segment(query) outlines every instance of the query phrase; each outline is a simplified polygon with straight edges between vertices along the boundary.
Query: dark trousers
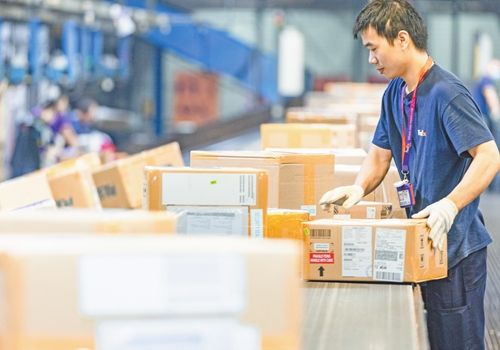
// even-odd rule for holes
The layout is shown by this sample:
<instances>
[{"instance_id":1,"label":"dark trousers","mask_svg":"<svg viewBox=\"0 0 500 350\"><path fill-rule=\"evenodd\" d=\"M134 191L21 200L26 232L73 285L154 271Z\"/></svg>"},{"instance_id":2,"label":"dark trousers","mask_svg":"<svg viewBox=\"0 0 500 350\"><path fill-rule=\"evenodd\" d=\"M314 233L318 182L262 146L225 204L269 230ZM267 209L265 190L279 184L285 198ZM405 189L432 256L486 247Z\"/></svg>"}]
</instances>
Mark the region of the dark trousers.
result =
<instances>
[{"instance_id":1,"label":"dark trousers","mask_svg":"<svg viewBox=\"0 0 500 350\"><path fill-rule=\"evenodd\" d=\"M426 282L421 284L422 297L427 311L427 324L431 350L484 350L484 334L485 330L484 301L487 272L487 247L471 254L454 267L448 270L448 278Z\"/></svg>"}]
</instances>

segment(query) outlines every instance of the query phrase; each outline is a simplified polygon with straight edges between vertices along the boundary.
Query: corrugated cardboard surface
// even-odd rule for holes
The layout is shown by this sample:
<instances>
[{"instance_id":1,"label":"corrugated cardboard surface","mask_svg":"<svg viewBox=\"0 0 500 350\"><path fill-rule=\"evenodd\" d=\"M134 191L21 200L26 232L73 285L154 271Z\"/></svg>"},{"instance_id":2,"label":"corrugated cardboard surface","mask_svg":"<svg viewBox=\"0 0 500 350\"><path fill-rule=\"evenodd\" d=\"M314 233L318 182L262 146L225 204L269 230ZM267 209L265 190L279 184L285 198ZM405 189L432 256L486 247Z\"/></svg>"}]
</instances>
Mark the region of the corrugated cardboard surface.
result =
<instances>
[{"instance_id":1,"label":"corrugated cardboard surface","mask_svg":"<svg viewBox=\"0 0 500 350\"><path fill-rule=\"evenodd\" d=\"M49 201L53 201L53 196L44 172L37 172L29 174L10 180L0 183L0 210L14 210L29 206L38 203Z\"/></svg>"},{"instance_id":2,"label":"corrugated cardboard surface","mask_svg":"<svg viewBox=\"0 0 500 350\"><path fill-rule=\"evenodd\" d=\"M357 176L361 169L361 166L355 165L347 165L339 164L335 166L335 174L334 185L332 189L337 187L344 186L350 186L354 184ZM371 202L378 201L384 201L384 194L383 190L382 185L379 185L374 191L364 196L362 200Z\"/></svg>"},{"instance_id":3,"label":"corrugated cardboard surface","mask_svg":"<svg viewBox=\"0 0 500 350\"><path fill-rule=\"evenodd\" d=\"M367 153L364 149L360 148L266 148L266 151L283 153L304 154L331 154L335 155L335 164L352 165L361 165L363 161L366 157Z\"/></svg>"},{"instance_id":4,"label":"corrugated cardboard surface","mask_svg":"<svg viewBox=\"0 0 500 350\"><path fill-rule=\"evenodd\" d=\"M0 342L3 350L50 350L87 348L94 349L94 335L96 319L86 318L79 311L79 257L91 254L135 255L142 254L187 256L202 254L234 254L244 257L246 268L246 307L244 312L233 315L244 323L257 326L262 333L262 349L299 350L302 307L300 280L297 274L299 263L299 247L297 243L287 240L250 240L243 238L152 236L104 236L72 235L61 238L56 236L18 235L3 236L5 244L0 247L0 289L0 331ZM145 315L129 315L136 319L145 319ZM212 316L202 314L193 316ZM162 315L170 318L174 315Z\"/></svg>"},{"instance_id":5,"label":"corrugated cardboard surface","mask_svg":"<svg viewBox=\"0 0 500 350\"><path fill-rule=\"evenodd\" d=\"M164 174L184 174L196 177L198 173L203 176L207 174L224 174L247 175L256 175L256 204L249 206L251 216L253 211L261 211L262 215L262 224L264 228L263 236L265 236L265 224L267 219L268 197L268 174L267 170L254 169L250 168L201 168L179 167L174 168L164 167L151 167L147 166L144 170L143 209L150 210L166 210L169 205L184 205L181 203L170 202L169 194L164 191L162 176ZM198 203L191 203L187 205L208 205L216 199L208 197L204 191L200 191L198 201ZM191 181L191 177L186 176L187 181L177 184L181 191L190 192L191 188L189 181ZM206 186L210 186L212 191L222 184L215 184L207 183ZM253 234L254 227L249 227L249 236ZM252 223L251 218L247 222Z\"/></svg>"},{"instance_id":6,"label":"corrugated cardboard surface","mask_svg":"<svg viewBox=\"0 0 500 350\"><path fill-rule=\"evenodd\" d=\"M145 166L184 166L183 160L179 145L176 141L163 146L136 154L107 164L93 172L94 181L98 190L103 208L140 208L142 203L142 195L143 171Z\"/></svg>"},{"instance_id":7,"label":"corrugated cardboard surface","mask_svg":"<svg viewBox=\"0 0 500 350\"><path fill-rule=\"evenodd\" d=\"M75 168L80 168L89 169L92 171L98 168L102 165L100 157L98 153L92 152L94 153L88 153L81 156L66 160L59 163L43 169L41 171L45 172L48 178L60 175L67 172L73 172Z\"/></svg>"},{"instance_id":8,"label":"corrugated cardboard surface","mask_svg":"<svg viewBox=\"0 0 500 350\"><path fill-rule=\"evenodd\" d=\"M329 109L324 108L304 107L293 107L287 109L285 118L287 123L320 123L343 124L351 124L356 122L356 114L352 113L339 111L340 112L335 112Z\"/></svg>"},{"instance_id":9,"label":"corrugated cardboard surface","mask_svg":"<svg viewBox=\"0 0 500 350\"><path fill-rule=\"evenodd\" d=\"M299 124L288 123L284 124L261 124L261 133L262 149L271 148L348 148L352 148L356 147L356 126L349 124L344 125L324 124Z\"/></svg>"},{"instance_id":10,"label":"corrugated cardboard surface","mask_svg":"<svg viewBox=\"0 0 500 350\"><path fill-rule=\"evenodd\" d=\"M362 201L348 209L338 205L333 205L333 219L387 219L392 218L392 203L371 202Z\"/></svg>"},{"instance_id":11,"label":"corrugated cardboard surface","mask_svg":"<svg viewBox=\"0 0 500 350\"><path fill-rule=\"evenodd\" d=\"M447 276L447 244L445 243L442 251L432 249L432 245L428 237L429 230L426 226L426 220L407 220L389 219L385 220L322 220L312 221L303 224L304 232L303 278L307 280L336 281L375 281L373 270L374 266L375 248L377 229L398 230L406 230L403 282L420 282L428 280L443 278ZM344 260L352 257L343 254L356 255L357 249L364 254L370 252L364 251L366 247L358 247L354 245L347 247L343 246L343 231L346 228L350 230L358 228L371 228L371 266L366 266L365 276L372 277L344 277L342 271ZM343 249L352 251L355 253L345 253ZM312 258L320 259L311 263ZM356 263L356 256L351 259ZM322 246L322 250L315 249Z\"/></svg>"},{"instance_id":12,"label":"corrugated cardboard surface","mask_svg":"<svg viewBox=\"0 0 500 350\"><path fill-rule=\"evenodd\" d=\"M308 221L310 216L307 211L279 209L268 209L267 215L267 238L287 238L296 239L302 241L303 237L302 230L302 223Z\"/></svg>"},{"instance_id":13,"label":"corrugated cardboard surface","mask_svg":"<svg viewBox=\"0 0 500 350\"><path fill-rule=\"evenodd\" d=\"M173 213L138 210L94 210L72 209L67 208L54 211L34 211L29 213L29 220L27 214L21 211L17 212L12 212L0 213L0 233L113 233L175 233L177 218Z\"/></svg>"},{"instance_id":14,"label":"corrugated cardboard surface","mask_svg":"<svg viewBox=\"0 0 500 350\"><path fill-rule=\"evenodd\" d=\"M49 185L55 200L58 207L64 207L87 208L100 209L102 208L95 184L90 169L76 168L71 171L66 172L61 174L48 177Z\"/></svg>"},{"instance_id":15,"label":"corrugated cardboard surface","mask_svg":"<svg viewBox=\"0 0 500 350\"><path fill-rule=\"evenodd\" d=\"M324 193L332 189L334 181L334 166L335 156L331 154L297 153L291 153L260 151L191 151L191 166L198 167L249 167L267 170L269 175L269 190L268 207L273 208L304 210L304 206L309 207L312 216L316 218L327 218L318 203Z\"/></svg>"}]
</instances>

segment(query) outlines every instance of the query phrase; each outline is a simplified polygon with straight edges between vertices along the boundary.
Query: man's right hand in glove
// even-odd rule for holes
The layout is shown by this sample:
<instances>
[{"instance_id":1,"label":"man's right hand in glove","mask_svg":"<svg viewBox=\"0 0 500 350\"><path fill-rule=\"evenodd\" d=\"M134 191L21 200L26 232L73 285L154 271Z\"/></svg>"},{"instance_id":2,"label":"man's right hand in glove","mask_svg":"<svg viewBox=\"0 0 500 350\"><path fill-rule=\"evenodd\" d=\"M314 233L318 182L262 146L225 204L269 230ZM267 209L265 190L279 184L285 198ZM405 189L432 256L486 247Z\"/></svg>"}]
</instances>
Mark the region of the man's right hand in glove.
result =
<instances>
[{"instance_id":1,"label":"man's right hand in glove","mask_svg":"<svg viewBox=\"0 0 500 350\"><path fill-rule=\"evenodd\" d=\"M329 210L331 205L341 205L347 209L351 208L351 207L360 202L364 195L364 191L363 188L357 185L350 186L346 186L338 187L324 194L319 203L322 207L323 210Z\"/></svg>"}]
</instances>

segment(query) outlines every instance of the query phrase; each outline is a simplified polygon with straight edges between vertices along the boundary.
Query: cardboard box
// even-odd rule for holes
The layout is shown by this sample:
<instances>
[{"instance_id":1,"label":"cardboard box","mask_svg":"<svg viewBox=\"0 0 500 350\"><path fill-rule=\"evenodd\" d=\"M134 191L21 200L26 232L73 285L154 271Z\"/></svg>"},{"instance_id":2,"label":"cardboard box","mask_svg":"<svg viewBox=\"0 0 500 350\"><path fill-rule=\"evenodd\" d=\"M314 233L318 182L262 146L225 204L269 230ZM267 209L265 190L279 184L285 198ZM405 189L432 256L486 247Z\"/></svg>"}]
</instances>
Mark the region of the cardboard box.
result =
<instances>
[{"instance_id":1,"label":"cardboard box","mask_svg":"<svg viewBox=\"0 0 500 350\"><path fill-rule=\"evenodd\" d=\"M55 235L3 235L0 250L0 342L4 350L42 350L95 349L106 340L105 326L110 323L132 321L127 324L126 336L136 335L141 325L147 328L147 333L138 338L147 340L150 335L157 341L162 334L155 334L156 327L146 327L158 321L173 321L177 324L188 321L204 321L206 328L215 321L230 319L245 327L257 330L254 341L258 341L264 350L286 349L299 350L302 324L302 289L297 270L300 264L299 245L291 240L252 240L234 237L191 237L148 235ZM202 338L204 332L192 335ZM226 334L226 341L235 334Z\"/></svg>"},{"instance_id":2,"label":"cardboard box","mask_svg":"<svg viewBox=\"0 0 500 350\"><path fill-rule=\"evenodd\" d=\"M285 118L287 123L316 123L339 124L352 124L356 123L357 114L346 112L333 112L332 110L324 108L304 107L293 107L287 109Z\"/></svg>"},{"instance_id":3,"label":"cardboard box","mask_svg":"<svg viewBox=\"0 0 500 350\"><path fill-rule=\"evenodd\" d=\"M249 168L201 168L179 167L148 167L144 168L144 186L143 209L152 210L170 210L179 205L189 215L187 224L199 233L212 233L219 234L243 229L246 221L248 235L254 237L264 237L268 203L268 172L265 170ZM228 216L224 211L229 210L245 210L247 218L237 215ZM212 211L206 215L202 212L207 209Z\"/></svg>"},{"instance_id":4,"label":"cardboard box","mask_svg":"<svg viewBox=\"0 0 500 350\"><path fill-rule=\"evenodd\" d=\"M81 208L102 209L101 203L97 191L90 168L74 168L58 175L48 176L48 182L57 205L57 207L70 207Z\"/></svg>"},{"instance_id":5,"label":"cardboard box","mask_svg":"<svg viewBox=\"0 0 500 350\"><path fill-rule=\"evenodd\" d=\"M176 141L163 146L136 154L104 165L93 172L93 176L103 208L140 208L142 203L142 195L143 173L145 166L183 166L184 164L179 145Z\"/></svg>"},{"instance_id":6,"label":"cardboard box","mask_svg":"<svg viewBox=\"0 0 500 350\"><path fill-rule=\"evenodd\" d=\"M281 238L296 239L302 241L303 237L302 230L302 223L309 221L310 217L309 212L301 210L291 210L270 208L267 212L267 231L266 238Z\"/></svg>"},{"instance_id":7,"label":"cardboard box","mask_svg":"<svg viewBox=\"0 0 500 350\"><path fill-rule=\"evenodd\" d=\"M299 124L288 123L284 124L261 124L261 135L262 149L271 148L352 148L356 147L356 126L349 124L344 125L324 124Z\"/></svg>"},{"instance_id":8,"label":"cardboard box","mask_svg":"<svg viewBox=\"0 0 500 350\"><path fill-rule=\"evenodd\" d=\"M357 176L361 169L361 166L355 165L347 165L339 164L335 166L335 172L334 185L331 189L343 186L349 186L354 184ZM363 197L362 201L374 202L378 201L382 202L386 202L384 199L384 192L382 185L379 185L375 190L368 194Z\"/></svg>"},{"instance_id":9,"label":"cardboard box","mask_svg":"<svg viewBox=\"0 0 500 350\"><path fill-rule=\"evenodd\" d=\"M44 172L35 172L0 183L0 210L17 210L29 208L46 207L51 207L55 206L54 199L45 174Z\"/></svg>"},{"instance_id":10,"label":"cardboard box","mask_svg":"<svg viewBox=\"0 0 500 350\"><path fill-rule=\"evenodd\" d=\"M392 204L390 203L362 201L348 209L338 205L333 205L333 219L387 219L392 218Z\"/></svg>"},{"instance_id":11,"label":"cardboard box","mask_svg":"<svg viewBox=\"0 0 500 350\"><path fill-rule=\"evenodd\" d=\"M54 211L45 212L37 211L30 213L28 220L26 213L21 211L0 213L0 233L95 233L176 233L176 228L177 218L175 214L166 212L159 212L139 210L95 210L73 209L66 208Z\"/></svg>"},{"instance_id":12,"label":"cardboard box","mask_svg":"<svg viewBox=\"0 0 500 350\"><path fill-rule=\"evenodd\" d=\"M100 157L98 153L92 152L70 159L66 160L51 166L45 168L41 170L46 174L48 178L60 175L65 173L74 171L74 169L90 169L91 172L97 169L102 165Z\"/></svg>"},{"instance_id":13,"label":"cardboard box","mask_svg":"<svg viewBox=\"0 0 500 350\"><path fill-rule=\"evenodd\" d=\"M385 220L321 220L311 221L303 224L304 231L303 278L307 280L332 281L366 281L389 282L419 282L447 277L447 247L446 240L442 251L432 248L432 244L428 237L429 230L426 225L426 220L407 220L387 219Z\"/></svg>"},{"instance_id":14,"label":"cardboard box","mask_svg":"<svg viewBox=\"0 0 500 350\"><path fill-rule=\"evenodd\" d=\"M268 207L273 208L307 210L313 218L323 218L327 217L318 203L324 193L332 189L334 181L334 164L335 156L331 154L304 153L304 154L281 153L262 151L192 151L190 164L194 167L249 167L267 170L269 175L269 188Z\"/></svg>"},{"instance_id":15,"label":"cardboard box","mask_svg":"<svg viewBox=\"0 0 500 350\"><path fill-rule=\"evenodd\" d=\"M266 148L266 151L273 152L285 153L300 154L331 154L335 155L335 165L339 164L348 165L361 165L367 155L367 153L364 149L360 148Z\"/></svg>"}]
</instances>

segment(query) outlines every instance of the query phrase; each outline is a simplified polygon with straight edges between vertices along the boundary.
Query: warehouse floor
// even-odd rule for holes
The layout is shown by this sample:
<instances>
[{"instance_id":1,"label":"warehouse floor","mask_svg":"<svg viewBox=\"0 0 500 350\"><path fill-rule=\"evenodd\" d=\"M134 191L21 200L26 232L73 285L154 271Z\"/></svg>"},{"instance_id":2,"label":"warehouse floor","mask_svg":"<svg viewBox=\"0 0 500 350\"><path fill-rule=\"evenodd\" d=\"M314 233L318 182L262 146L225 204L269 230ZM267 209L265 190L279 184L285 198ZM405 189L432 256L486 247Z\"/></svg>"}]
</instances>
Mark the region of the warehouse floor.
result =
<instances>
[{"instance_id":1,"label":"warehouse floor","mask_svg":"<svg viewBox=\"0 0 500 350\"><path fill-rule=\"evenodd\" d=\"M495 350L500 349L500 215L498 215L498 206L500 203L500 193L494 193L486 191L481 197L480 207L483 212L488 230L492 236L494 241L488 248L488 279L486 291L485 305L486 321L486 349L491 350ZM260 129L256 128L234 138L207 146L199 149L208 150L257 150L261 149L260 140ZM186 165L189 165L189 152L184 154ZM304 337L307 338L307 333Z\"/></svg>"}]
</instances>

